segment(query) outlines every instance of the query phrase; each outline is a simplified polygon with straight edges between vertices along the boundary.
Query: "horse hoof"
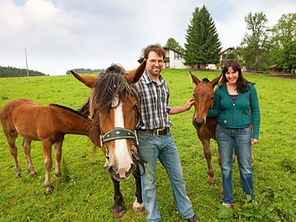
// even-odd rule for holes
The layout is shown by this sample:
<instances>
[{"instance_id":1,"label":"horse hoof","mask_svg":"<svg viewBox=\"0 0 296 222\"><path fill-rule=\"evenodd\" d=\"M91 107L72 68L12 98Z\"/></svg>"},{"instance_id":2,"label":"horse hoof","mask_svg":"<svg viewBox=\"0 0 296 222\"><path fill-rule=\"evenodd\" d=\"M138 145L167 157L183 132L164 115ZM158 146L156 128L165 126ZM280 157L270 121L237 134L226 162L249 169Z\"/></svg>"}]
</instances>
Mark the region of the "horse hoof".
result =
<instances>
[{"instance_id":1,"label":"horse hoof","mask_svg":"<svg viewBox=\"0 0 296 222\"><path fill-rule=\"evenodd\" d=\"M142 212L146 209L144 207L144 203L141 203L141 204L136 201L133 203L133 211L136 212Z\"/></svg>"},{"instance_id":2,"label":"horse hoof","mask_svg":"<svg viewBox=\"0 0 296 222\"><path fill-rule=\"evenodd\" d=\"M208 185L213 185L214 183L214 178L208 177Z\"/></svg>"},{"instance_id":3,"label":"horse hoof","mask_svg":"<svg viewBox=\"0 0 296 222\"><path fill-rule=\"evenodd\" d=\"M60 184L62 180L62 177L61 176L57 176L56 179L57 183Z\"/></svg>"},{"instance_id":4,"label":"horse hoof","mask_svg":"<svg viewBox=\"0 0 296 222\"><path fill-rule=\"evenodd\" d=\"M119 211L113 209L112 212L113 217L120 218L125 214L125 210Z\"/></svg>"},{"instance_id":5,"label":"horse hoof","mask_svg":"<svg viewBox=\"0 0 296 222\"><path fill-rule=\"evenodd\" d=\"M50 188L46 188L45 193L46 196L50 195L52 193L52 189Z\"/></svg>"}]
</instances>

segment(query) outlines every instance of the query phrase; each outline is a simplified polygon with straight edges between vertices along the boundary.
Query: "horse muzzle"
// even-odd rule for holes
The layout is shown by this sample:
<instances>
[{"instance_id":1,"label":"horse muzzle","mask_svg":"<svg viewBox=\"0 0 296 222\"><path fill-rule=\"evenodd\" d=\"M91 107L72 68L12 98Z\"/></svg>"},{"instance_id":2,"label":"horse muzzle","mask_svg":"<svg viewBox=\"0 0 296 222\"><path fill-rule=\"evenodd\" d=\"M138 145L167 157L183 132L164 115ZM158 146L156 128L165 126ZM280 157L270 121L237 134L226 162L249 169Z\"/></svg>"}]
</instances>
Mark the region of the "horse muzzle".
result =
<instances>
[{"instance_id":1,"label":"horse muzzle","mask_svg":"<svg viewBox=\"0 0 296 222\"><path fill-rule=\"evenodd\" d=\"M126 179L128 179L131 174L135 171L136 167L137 166L133 163L129 166L131 167L127 170L123 168L118 169L116 166L112 166L108 167L108 172L114 179L118 181Z\"/></svg>"},{"instance_id":2,"label":"horse muzzle","mask_svg":"<svg viewBox=\"0 0 296 222\"><path fill-rule=\"evenodd\" d=\"M198 121L195 117L193 120L193 124L196 129L197 130L204 126L206 122L205 119L202 119L202 121Z\"/></svg>"}]
</instances>

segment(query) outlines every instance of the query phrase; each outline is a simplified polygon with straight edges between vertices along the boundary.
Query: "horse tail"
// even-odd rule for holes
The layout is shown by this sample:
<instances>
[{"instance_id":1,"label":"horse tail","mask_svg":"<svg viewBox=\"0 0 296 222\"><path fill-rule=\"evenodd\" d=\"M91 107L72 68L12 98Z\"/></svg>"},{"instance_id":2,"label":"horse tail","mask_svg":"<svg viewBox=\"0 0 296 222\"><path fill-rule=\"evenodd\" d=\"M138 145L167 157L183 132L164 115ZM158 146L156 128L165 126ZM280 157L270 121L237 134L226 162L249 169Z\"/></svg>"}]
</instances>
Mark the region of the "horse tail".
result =
<instances>
[{"instance_id":1,"label":"horse tail","mask_svg":"<svg viewBox=\"0 0 296 222\"><path fill-rule=\"evenodd\" d=\"M93 145L93 154L95 157L98 149L98 146L94 144Z\"/></svg>"}]
</instances>

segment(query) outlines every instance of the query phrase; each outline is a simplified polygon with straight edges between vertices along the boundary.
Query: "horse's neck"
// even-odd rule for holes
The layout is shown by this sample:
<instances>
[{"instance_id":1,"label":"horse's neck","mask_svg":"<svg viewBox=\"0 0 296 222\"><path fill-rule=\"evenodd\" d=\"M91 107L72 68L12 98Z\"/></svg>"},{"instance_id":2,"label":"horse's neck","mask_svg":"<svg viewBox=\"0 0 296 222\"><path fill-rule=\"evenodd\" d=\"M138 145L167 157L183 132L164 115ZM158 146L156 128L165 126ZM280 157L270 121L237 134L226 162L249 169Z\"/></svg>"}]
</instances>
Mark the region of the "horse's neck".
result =
<instances>
[{"instance_id":1,"label":"horse's neck","mask_svg":"<svg viewBox=\"0 0 296 222\"><path fill-rule=\"evenodd\" d=\"M92 124L92 121L88 118L87 118L75 113L71 113L70 111L66 111L66 113L62 114L61 113L58 119L57 117L57 121L56 123L57 125L61 124L61 130L65 132L63 133L70 134L75 134L84 135L88 135Z\"/></svg>"},{"instance_id":2,"label":"horse's neck","mask_svg":"<svg viewBox=\"0 0 296 222\"><path fill-rule=\"evenodd\" d=\"M217 118L207 118L206 123L203 127L199 128L197 132L199 137L199 138L203 138L207 140L211 139L215 139L215 133L217 122Z\"/></svg>"},{"instance_id":3,"label":"horse's neck","mask_svg":"<svg viewBox=\"0 0 296 222\"><path fill-rule=\"evenodd\" d=\"M91 128L91 121L86 119L81 122L82 121L79 121L74 124L69 125L68 132L65 132L71 134L88 135Z\"/></svg>"}]
</instances>

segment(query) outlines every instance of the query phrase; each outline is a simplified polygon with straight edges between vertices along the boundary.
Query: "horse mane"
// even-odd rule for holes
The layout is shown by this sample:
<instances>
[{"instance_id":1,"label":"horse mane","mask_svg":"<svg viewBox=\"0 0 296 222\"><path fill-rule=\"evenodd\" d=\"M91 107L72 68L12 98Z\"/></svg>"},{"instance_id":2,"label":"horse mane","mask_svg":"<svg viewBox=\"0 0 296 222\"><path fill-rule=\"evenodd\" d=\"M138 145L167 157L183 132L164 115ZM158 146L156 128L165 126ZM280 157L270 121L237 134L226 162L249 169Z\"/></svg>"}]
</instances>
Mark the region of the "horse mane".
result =
<instances>
[{"instance_id":1,"label":"horse mane","mask_svg":"<svg viewBox=\"0 0 296 222\"><path fill-rule=\"evenodd\" d=\"M103 72L102 72L97 81L95 87L93 91L92 104L94 109L98 112L109 112L112 107L112 102L114 97L118 94L120 101L130 96L134 96L138 101L138 94L134 86L130 85L127 81L125 77L126 73L125 69L119 65L113 63L112 65Z\"/></svg>"},{"instance_id":2,"label":"horse mane","mask_svg":"<svg viewBox=\"0 0 296 222\"><path fill-rule=\"evenodd\" d=\"M77 110L77 112L85 116L89 116L90 112L89 110L89 106L90 98L88 98L87 102L80 108Z\"/></svg>"},{"instance_id":3,"label":"horse mane","mask_svg":"<svg viewBox=\"0 0 296 222\"><path fill-rule=\"evenodd\" d=\"M206 83L211 82L207 79L209 78L205 78L201 80L203 81L202 82Z\"/></svg>"},{"instance_id":4,"label":"horse mane","mask_svg":"<svg viewBox=\"0 0 296 222\"><path fill-rule=\"evenodd\" d=\"M88 116L84 115L84 114L72 109L68 107L63 106L58 104L49 104L49 106L53 106L64 109L65 110L69 111L86 119L88 119Z\"/></svg>"}]
</instances>

